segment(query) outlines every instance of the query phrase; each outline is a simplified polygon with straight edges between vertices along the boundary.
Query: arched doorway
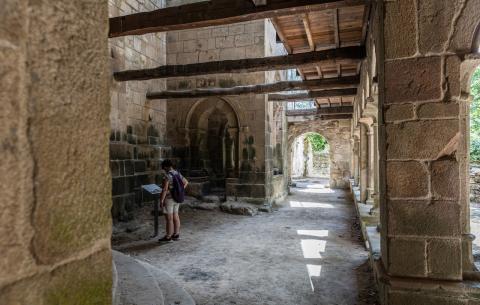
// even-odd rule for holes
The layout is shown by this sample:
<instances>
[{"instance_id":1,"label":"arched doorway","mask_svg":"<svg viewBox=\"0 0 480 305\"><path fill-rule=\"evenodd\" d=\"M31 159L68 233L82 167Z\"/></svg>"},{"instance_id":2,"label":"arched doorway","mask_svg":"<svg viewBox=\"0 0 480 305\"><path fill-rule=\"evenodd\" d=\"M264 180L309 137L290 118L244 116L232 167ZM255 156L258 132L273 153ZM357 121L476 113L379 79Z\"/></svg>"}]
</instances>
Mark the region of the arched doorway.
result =
<instances>
[{"instance_id":1,"label":"arched doorway","mask_svg":"<svg viewBox=\"0 0 480 305\"><path fill-rule=\"evenodd\" d=\"M218 98L211 98L200 101L192 107L187 120L187 142L189 147L188 162L189 166L187 170L190 177L199 179L207 185L206 189L221 192L225 190L227 178L234 178L238 176L238 165L239 127L237 114L231 105L225 100Z\"/></svg>"},{"instance_id":2,"label":"arched doorway","mask_svg":"<svg viewBox=\"0 0 480 305\"><path fill-rule=\"evenodd\" d=\"M326 139L322 135L312 132L310 133L306 133L297 137L293 142L291 156L292 156L291 177L294 178L330 178L330 148Z\"/></svg>"},{"instance_id":3,"label":"arched doorway","mask_svg":"<svg viewBox=\"0 0 480 305\"><path fill-rule=\"evenodd\" d=\"M471 89L470 93L472 97L470 108L470 128L469 132L470 140L470 148L469 150L470 156L470 216L471 233L476 236L472 246L474 260L476 267L480 269L480 67L477 67L471 79Z\"/></svg>"}]
</instances>

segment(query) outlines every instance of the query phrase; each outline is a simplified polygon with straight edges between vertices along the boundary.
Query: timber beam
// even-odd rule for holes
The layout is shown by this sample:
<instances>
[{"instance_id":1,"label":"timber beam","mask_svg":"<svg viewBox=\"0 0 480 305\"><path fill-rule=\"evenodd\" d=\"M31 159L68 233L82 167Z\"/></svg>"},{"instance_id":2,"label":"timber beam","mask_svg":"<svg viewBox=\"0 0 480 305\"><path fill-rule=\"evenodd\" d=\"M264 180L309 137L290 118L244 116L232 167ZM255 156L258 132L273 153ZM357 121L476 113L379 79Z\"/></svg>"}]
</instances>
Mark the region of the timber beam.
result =
<instances>
[{"instance_id":1,"label":"timber beam","mask_svg":"<svg viewBox=\"0 0 480 305\"><path fill-rule=\"evenodd\" d=\"M351 97L357 95L357 88L348 88L346 89L336 89L317 91L311 91L307 93L289 94L269 94L268 100L272 102L291 101L312 100L310 99L321 98L344 97Z\"/></svg>"},{"instance_id":2,"label":"timber beam","mask_svg":"<svg viewBox=\"0 0 480 305\"><path fill-rule=\"evenodd\" d=\"M353 114L338 114L334 115L321 115L317 117L321 120L330 120L347 119L351 119L353 118Z\"/></svg>"},{"instance_id":3,"label":"timber beam","mask_svg":"<svg viewBox=\"0 0 480 305\"><path fill-rule=\"evenodd\" d=\"M322 115L340 115L353 114L354 111L353 106L339 106L337 107L321 107L317 109L317 114Z\"/></svg>"},{"instance_id":4,"label":"timber beam","mask_svg":"<svg viewBox=\"0 0 480 305\"><path fill-rule=\"evenodd\" d=\"M239 0L212 0L166 8L123 16L110 18L110 28L109 37L117 37L129 35L140 35L148 33L171 31L197 28L211 26L215 26L282 16L304 14L314 11L334 9L351 6L364 5L370 0L268 0L265 5L256 5L256 2L260 4L265 1Z\"/></svg>"},{"instance_id":5,"label":"timber beam","mask_svg":"<svg viewBox=\"0 0 480 305\"><path fill-rule=\"evenodd\" d=\"M348 47L337 49L280 56L260 58L233 60L217 61L194 64L180 65L168 65L150 69L130 70L113 73L116 81L146 80L176 77L183 77L227 73L240 73L255 72L279 70L294 69L302 66L332 61L350 62L354 62L365 58L366 52L364 47Z\"/></svg>"},{"instance_id":6,"label":"timber beam","mask_svg":"<svg viewBox=\"0 0 480 305\"><path fill-rule=\"evenodd\" d=\"M314 80L298 81L286 81L268 84L253 85L228 88L211 88L190 90L168 91L153 92L147 93L147 99L168 99L191 98L195 98L221 96L231 96L255 94L266 94L276 92L302 90L325 90L340 89L357 88L359 84L359 76L354 76L352 77L346 77Z\"/></svg>"}]
</instances>

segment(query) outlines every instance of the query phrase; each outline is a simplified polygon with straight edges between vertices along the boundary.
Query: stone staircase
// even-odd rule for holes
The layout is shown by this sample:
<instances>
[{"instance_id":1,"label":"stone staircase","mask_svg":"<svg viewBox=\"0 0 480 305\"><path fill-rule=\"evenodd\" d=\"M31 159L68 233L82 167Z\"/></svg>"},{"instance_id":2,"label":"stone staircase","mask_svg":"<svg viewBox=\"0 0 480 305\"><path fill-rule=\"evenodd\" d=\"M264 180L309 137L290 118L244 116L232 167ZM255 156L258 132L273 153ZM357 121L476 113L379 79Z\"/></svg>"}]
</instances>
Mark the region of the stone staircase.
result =
<instances>
[{"instance_id":1,"label":"stone staircase","mask_svg":"<svg viewBox=\"0 0 480 305\"><path fill-rule=\"evenodd\" d=\"M195 305L193 298L169 275L157 268L147 263L116 251L113 251L113 256L114 266L113 271L114 275L113 294L113 305Z\"/></svg>"}]
</instances>

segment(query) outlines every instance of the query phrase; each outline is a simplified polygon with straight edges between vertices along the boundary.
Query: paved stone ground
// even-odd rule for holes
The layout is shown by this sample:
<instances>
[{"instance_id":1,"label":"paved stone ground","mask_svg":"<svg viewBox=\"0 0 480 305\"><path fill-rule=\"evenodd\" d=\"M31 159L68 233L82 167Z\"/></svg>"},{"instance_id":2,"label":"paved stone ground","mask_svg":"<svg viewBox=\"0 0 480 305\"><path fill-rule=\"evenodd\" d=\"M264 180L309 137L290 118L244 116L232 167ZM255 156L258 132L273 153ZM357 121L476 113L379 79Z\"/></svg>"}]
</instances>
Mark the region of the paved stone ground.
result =
<instances>
[{"instance_id":1,"label":"paved stone ground","mask_svg":"<svg viewBox=\"0 0 480 305\"><path fill-rule=\"evenodd\" d=\"M475 263L478 269L480 270L480 203L474 203L472 202L470 206L471 215L471 233L475 235L477 237L476 238L473 242L473 252Z\"/></svg>"},{"instance_id":2,"label":"paved stone ground","mask_svg":"<svg viewBox=\"0 0 480 305\"><path fill-rule=\"evenodd\" d=\"M358 305L375 304L376 293L373 287L373 277L368 265L368 255L361 242L353 207L347 192L330 190L317 181L299 182L297 188L292 189L292 194L276 212L252 217L230 215L215 211L190 211L182 214L183 221L182 238L179 242L148 246L127 251L169 273L190 293L199 305L336 305Z\"/></svg>"}]
</instances>

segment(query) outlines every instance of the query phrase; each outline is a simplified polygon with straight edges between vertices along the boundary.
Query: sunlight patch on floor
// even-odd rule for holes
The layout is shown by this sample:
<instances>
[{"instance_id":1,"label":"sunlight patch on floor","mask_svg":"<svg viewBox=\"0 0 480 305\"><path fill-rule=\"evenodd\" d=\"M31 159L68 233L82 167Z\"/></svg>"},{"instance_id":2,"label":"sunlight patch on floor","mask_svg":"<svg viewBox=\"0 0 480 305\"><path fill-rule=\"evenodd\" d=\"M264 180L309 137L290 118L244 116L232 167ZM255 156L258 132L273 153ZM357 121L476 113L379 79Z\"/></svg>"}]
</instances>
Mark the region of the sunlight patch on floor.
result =
<instances>
[{"instance_id":1,"label":"sunlight patch on floor","mask_svg":"<svg viewBox=\"0 0 480 305\"><path fill-rule=\"evenodd\" d=\"M310 236L317 237L328 237L329 230L297 230L297 234L300 235Z\"/></svg>"},{"instance_id":2,"label":"sunlight patch on floor","mask_svg":"<svg viewBox=\"0 0 480 305\"><path fill-rule=\"evenodd\" d=\"M301 240L301 245L304 257L304 258L309 259L318 259L322 258L321 253L325 252L326 246L326 241L322 240L315 240L311 239L305 240Z\"/></svg>"},{"instance_id":3,"label":"sunlight patch on floor","mask_svg":"<svg viewBox=\"0 0 480 305\"><path fill-rule=\"evenodd\" d=\"M291 201L289 203L291 208L317 208L332 209L335 207L331 204L323 203L309 202Z\"/></svg>"},{"instance_id":4,"label":"sunlight patch on floor","mask_svg":"<svg viewBox=\"0 0 480 305\"><path fill-rule=\"evenodd\" d=\"M307 188L305 189L297 189L298 192L304 193L321 194L334 194L335 192L334 190L330 189L321 189L311 188Z\"/></svg>"},{"instance_id":5,"label":"sunlight patch on floor","mask_svg":"<svg viewBox=\"0 0 480 305\"><path fill-rule=\"evenodd\" d=\"M312 291L315 291L315 288L312 279L312 277L320 277L321 273L322 266L320 265L315 265L307 264L307 269L311 286Z\"/></svg>"}]
</instances>

